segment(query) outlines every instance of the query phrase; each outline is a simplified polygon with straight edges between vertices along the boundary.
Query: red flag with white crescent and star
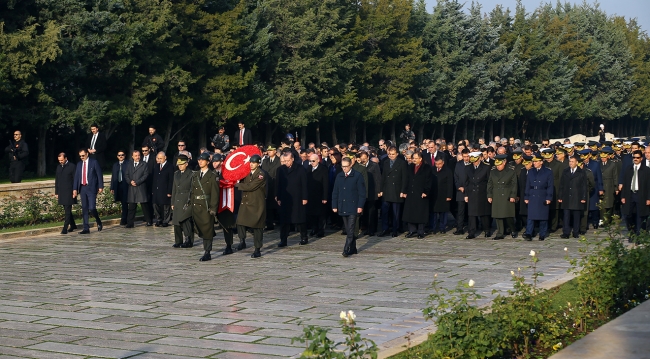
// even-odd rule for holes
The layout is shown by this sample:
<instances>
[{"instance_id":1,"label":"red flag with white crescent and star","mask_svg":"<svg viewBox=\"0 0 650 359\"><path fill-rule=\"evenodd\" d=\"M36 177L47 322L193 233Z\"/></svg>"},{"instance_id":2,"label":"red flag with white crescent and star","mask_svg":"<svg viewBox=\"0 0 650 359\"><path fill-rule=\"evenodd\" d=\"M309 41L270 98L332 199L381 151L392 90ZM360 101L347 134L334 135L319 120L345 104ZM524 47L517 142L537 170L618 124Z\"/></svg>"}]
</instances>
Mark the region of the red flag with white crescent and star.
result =
<instances>
[{"instance_id":1,"label":"red flag with white crescent and star","mask_svg":"<svg viewBox=\"0 0 650 359\"><path fill-rule=\"evenodd\" d=\"M261 152L256 146L250 145L239 147L236 151L231 152L225 159L222 168L223 179L219 183L221 191L220 201L218 211L220 213L227 209L234 213L234 187L236 182L246 177L250 172L250 167L249 165L250 157L256 154L261 156Z\"/></svg>"}]
</instances>

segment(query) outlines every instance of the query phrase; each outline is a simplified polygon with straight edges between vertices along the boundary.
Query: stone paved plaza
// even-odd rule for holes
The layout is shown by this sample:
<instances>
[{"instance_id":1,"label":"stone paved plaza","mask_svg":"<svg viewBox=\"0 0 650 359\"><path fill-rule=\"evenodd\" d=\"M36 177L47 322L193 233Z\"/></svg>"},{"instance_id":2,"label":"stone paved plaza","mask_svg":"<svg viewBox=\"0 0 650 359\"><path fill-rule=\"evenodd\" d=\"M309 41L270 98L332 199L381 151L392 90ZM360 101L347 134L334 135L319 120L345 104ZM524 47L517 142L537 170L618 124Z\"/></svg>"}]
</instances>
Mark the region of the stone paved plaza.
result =
<instances>
[{"instance_id":1,"label":"stone paved plaza","mask_svg":"<svg viewBox=\"0 0 650 359\"><path fill-rule=\"evenodd\" d=\"M0 258L3 274L0 280L0 358L241 358L293 357L300 355L301 343L291 343L291 338L301 334L304 324L331 327L334 339L339 338L338 319L340 310L355 310L359 327L366 328L364 335L382 344L431 325L421 315L434 274L452 288L460 280L474 279L478 290L490 297L492 289L505 290L511 287L510 271L530 264L529 251L534 248L539 254L543 281L552 281L566 275L568 266L563 248L568 247L570 253L577 254L578 243L576 239L562 240L557 232L544 242L515 240L490 241L484 238L469 240L449 234L418 239L365 237L358 240L359 254L344 259L341 254L344 237L330 231L327 237L313 240L306 246L298 246L298 235L293 233L286 248L278 249L278 232L265 233L265 245L260 259L251 259L252 248L222 257L223 235L217 234L212 262L198 262L202 252L201 240L191 249L173 249L172 228L137 227L133 231L113 226L87 236L50 234L34 237L0 240Z\"/></svg>"}]
</instances>

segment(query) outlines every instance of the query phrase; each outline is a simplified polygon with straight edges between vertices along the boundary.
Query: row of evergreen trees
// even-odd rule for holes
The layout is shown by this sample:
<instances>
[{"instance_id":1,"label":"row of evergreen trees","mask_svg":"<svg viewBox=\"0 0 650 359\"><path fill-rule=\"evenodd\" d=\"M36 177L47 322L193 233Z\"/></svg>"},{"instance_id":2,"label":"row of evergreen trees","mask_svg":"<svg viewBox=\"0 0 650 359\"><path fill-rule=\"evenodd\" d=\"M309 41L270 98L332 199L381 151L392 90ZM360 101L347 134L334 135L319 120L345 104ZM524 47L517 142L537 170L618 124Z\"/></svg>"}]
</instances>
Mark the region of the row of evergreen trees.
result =
<instances>
[{"instance_id":1,"label":"row of evergreen trees","mask_svg":"<svg viewBox=\"0 0 650 359\"><path fill-rule=\"evenodd\" d=\"M421 0L95 0L9 0L0 2L0 125L9 130L18 125L38 133L38 174L45 174L45 152L51 138L99 124L109 136L116 132L131 134L123 137L137 144L136 125L155 123L166 140L199 131L198 145L205 144L206 134L221 124L233 129L239 119L256 130L258 141L269 142L288 130L300 129L299 137L314 141L356 141L395 136L395 124L411 123L419 137L445 137L453 139L499 134L534 138L564 136L579 132L590 134L601 122L617 134L646 133L650 111L650 40L635 22L607 15L595 5L545 4L532 11L519 4L513 11L499 7L489 10L474 2L468 10L457 0L440 0L430 14Z\"/></svg>"}]
</instances>

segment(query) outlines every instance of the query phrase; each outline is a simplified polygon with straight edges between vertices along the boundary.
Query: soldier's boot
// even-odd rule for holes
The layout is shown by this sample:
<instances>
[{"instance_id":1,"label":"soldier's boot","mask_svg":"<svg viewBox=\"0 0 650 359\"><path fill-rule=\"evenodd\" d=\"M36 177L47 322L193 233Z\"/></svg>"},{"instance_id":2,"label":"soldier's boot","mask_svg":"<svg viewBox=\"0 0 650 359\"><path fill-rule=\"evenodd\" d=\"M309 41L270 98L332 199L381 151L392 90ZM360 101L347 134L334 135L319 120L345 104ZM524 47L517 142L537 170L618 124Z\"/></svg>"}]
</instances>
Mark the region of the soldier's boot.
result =
<instances>
[{"instance_id":1,"label":"soldier's boot","mask_svg":"<svg viewBox=\"0 0 650 359\"><path fill-rule=\"evenodd\" d=\"M246 239L241 239L240 242L237 247L237 250L242 250L247 248L247 246L245 240Z\"/></svg>"},{"instance_id":2,"label":"soldier's boot","mask_svg":"<svg viewBox=\"0 0 650 359\"><path fill-rule=\"evenodd\" d=\"M233 253L233 250L231 245L227 245L223 253L223 255L228 255Z\"/></svg>"},{"instance_id":3,"label":"soldier's boot","mask_svg":"<svg viewBox=\"0 0 650 359\"><path fill-rule=\"evenodd\" d=\"M257 258L261 257L261 255L260 248L255 248L255 250L253 254L252 253L251 258Z\"/></svg>"},{"instance_id":4,"label":"soldier's boot","mask_svg":"<svg viewBox=\"0 0 650 359\"><path fill-rule=\"evenodd\" d=\"M211 255L209 251L205 251L203 256L200 259L200 261L210 261L211 259Z\"/></svg>"}]
</instances>

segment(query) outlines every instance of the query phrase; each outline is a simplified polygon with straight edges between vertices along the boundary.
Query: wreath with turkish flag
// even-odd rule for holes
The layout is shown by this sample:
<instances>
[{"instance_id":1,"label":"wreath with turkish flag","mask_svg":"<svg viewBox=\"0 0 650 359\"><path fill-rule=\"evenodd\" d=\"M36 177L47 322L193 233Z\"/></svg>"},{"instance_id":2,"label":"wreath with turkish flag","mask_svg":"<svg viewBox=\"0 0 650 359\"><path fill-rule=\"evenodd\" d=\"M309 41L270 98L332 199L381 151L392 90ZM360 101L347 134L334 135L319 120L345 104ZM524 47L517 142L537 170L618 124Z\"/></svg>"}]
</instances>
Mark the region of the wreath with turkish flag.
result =
<instances>
[{"instance_id":1,"label":"wreath with turkish flag","mask_svg":"<svg viewBox=\"0 0 650 359\"><path fill-rule=\"evenodd\" d=\"M250 172L250 167L249 165L250 157L256 154L261 156L261 153L257 146L247 145L241 147L227 155L222 166L222 171L223 177L219 183L221 191L220 202L218 210L218 214L227 209L234 213L234 188L236 183L247 176Z\"/></svg>"}]
</instances>

